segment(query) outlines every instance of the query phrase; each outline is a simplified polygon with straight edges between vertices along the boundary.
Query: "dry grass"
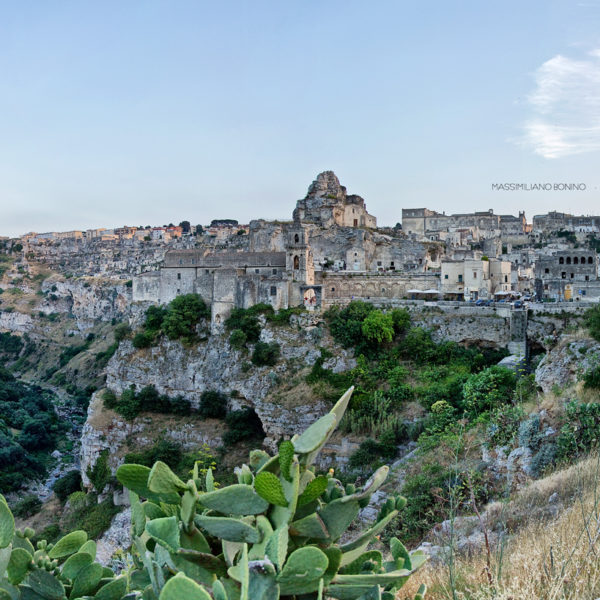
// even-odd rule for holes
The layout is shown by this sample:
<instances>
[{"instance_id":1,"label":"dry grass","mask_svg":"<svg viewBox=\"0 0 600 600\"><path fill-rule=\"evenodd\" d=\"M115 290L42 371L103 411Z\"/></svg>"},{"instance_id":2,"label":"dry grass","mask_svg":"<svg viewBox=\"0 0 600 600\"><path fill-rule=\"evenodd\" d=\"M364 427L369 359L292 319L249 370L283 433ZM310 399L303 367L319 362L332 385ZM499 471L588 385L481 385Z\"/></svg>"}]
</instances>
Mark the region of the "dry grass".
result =
<instances>
[{"instance_id":1,"label":"dry grass","mask_svg":"<svg viewBox=\"0 0 600 600\"><path fill-rule=\"evenodd\" d=\"M413 576L398 598L412 597L421 582L429 586L427 597L431 600L514 600L527 598L549 600L593 600L600 597L600 458L593 457L531 484L504 507L498 504L488 507L493 518L512 522L512 528L517 530L507 538L503 551L492 557L492 584L490 585L486 570L486 558L483 552L478 556L455 558L454 564L455 584L450 586L448 565L429 565ZM556 491L562 506L556 518L548 518L548 497Z\"/></svg>"}]
</instances>

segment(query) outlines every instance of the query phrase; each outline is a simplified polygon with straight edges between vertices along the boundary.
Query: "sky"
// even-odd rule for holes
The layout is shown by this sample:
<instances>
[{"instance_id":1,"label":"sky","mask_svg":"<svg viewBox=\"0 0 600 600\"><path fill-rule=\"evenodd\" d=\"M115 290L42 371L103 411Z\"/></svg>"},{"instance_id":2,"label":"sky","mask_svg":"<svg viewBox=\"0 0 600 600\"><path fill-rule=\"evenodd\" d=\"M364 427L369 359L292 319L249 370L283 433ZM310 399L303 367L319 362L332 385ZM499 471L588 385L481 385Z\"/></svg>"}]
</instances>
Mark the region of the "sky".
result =
<instances>
[{"instance_id":1,"label":"sky","mask_svg":"<svg viewBox=\"0 0 600 600\"><path fill-rule=\"evenodd\" d=\"M424 207L449 213L493 209L501 215L525 210L528 218L552 210L585 214L600 213L600 0L529 1L446 1L263 0L214 2L171 0L81 2L53 0L0 1L0 235L131 225L160 225L185 220L203 225L216 218L233 218L245 223L254 218L289 219L296 202L319 172L333 169L350 193L362 195L381 226L401 221L401 208ZM492 190L493 183L575 183L586 190L514 191Z\"/></svg>"}]
</instances>

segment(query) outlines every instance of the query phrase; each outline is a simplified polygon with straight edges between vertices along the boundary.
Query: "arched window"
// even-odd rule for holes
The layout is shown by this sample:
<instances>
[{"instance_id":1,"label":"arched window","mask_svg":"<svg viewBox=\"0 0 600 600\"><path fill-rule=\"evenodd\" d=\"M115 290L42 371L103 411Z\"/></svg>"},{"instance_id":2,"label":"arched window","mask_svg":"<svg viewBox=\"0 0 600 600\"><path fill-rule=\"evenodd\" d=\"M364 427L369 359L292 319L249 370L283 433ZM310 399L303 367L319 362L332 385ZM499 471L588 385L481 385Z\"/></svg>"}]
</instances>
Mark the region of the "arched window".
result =
<instances>
[{"instance_id":1,"label":"arched window","mask_svg":"<svg viewBox=\"0 0 600 600\"><path fill-rule=\"evenodd\" d=\"M559 264L564 264L564 257L560 257L559 260Z\"/></svg>"},{"instance_id":2,"label":"arched window","mask_svg":"<svg viewBox=\"0 0 600 600\"><path fill-rule=\"evenodd\" d=\"M589 256L591 257L588 257L588 264L593 264L594 262L593 257Z\"/></svg>"},{"instance_id":3,"label":"arched window","mask_svg":"<svg viewBox=\"0 0 600 600\"><path fill-rule=\"evenodd\" d=\"M297 243L299 243L299 235L297 234L295 234L294 238L294 242Z\"/></svg>"},{"instance_id":4,"label":"arched window","mask_svg":"<svg viewBox=\"0 0 600 600\"><path fill-rule=\"evenodd\" d=\"M300 264L299 257L296 255L293 260L293 268L296 270L300 268Z\"/></svg>"},{"instance_id":5,"label":"arched window","mask_svg":"<svg viewBox=\"0 0 600 600\"><path fill-rule=\"evenodd\" d=\"M566 262L566 264L571 264L571 257L567 257Z\"/></svg>"},{"instance_id":6,"label":"arched window","mask_svg":"<svg viewBox=\"0 0 600 600\"><path fill-rule=\"evenodd\" d=\"M579 261L578 257L574 257L573 262L573 264L578 264L579 262Z\"/></svg>"}]
</instances>

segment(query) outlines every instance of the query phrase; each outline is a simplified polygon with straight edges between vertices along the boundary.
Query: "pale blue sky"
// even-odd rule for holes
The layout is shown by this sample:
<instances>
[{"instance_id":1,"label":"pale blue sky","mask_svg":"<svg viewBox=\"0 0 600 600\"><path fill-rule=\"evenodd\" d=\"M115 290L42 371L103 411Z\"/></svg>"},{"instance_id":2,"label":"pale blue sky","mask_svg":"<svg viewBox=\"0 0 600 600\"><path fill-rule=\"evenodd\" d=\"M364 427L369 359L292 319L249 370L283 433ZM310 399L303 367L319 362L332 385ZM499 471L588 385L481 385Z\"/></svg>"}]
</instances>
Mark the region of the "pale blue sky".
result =
<instances>
[{"instance_id":1,"label":"pale blue sky","mask_svg":"<svg viewBox=\"0 0 600 600\"><path fill-rule=\"evenodd\" d=\"M228 2L142 1L111 2L35 1L24 3L0 0L0 235L128 224L159 224L188 220L205 224L214 218L289 218L296 202L320 170L333 169L350 192L362 195L381 225L399 222L402 207L423 206L452 213L491 208L503 213L525 209L528 216L554 209L585 213L600 211L600 1L459 2L310 0ZM584 182L588 192L492 192L491 183L502 182Z\"/></svg>"}]
</instances>

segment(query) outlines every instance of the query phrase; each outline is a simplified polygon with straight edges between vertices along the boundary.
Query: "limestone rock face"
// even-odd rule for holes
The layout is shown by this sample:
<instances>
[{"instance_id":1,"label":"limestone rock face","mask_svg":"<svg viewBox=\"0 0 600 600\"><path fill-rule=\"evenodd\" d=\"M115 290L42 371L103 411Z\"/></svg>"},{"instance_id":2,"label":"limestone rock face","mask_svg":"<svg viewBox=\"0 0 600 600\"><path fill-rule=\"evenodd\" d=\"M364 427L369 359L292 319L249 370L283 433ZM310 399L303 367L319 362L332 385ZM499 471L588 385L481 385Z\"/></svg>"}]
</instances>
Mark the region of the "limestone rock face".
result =
<instances>
[{"instance_id":1,"label":"limestone rock face","mask_svg":"<svg viewBox=\"0 0 600 600\"><path fill-rule=\"evenodd\" d=\"M340 184L339 180L333 171L324 171L318 175L316 179L310 184L305 200L316 199L325 199L343 201L346 197L346 188Z\"/></svg>"},{"instance_id":2,"label":"limestone rock face","mask_svg":"<svg viewBox=\"0 0 600 600\"><path fill-rule=\"evenodd\" d=\"M191 348L186 348L178 342L163 340L155 347L144 350L135 350L130 342L123 342L107 366L107 387L119 394L133 385L138 390L151 384L161 393L172 397L183 395L194 407L198 406L201 394L208 390L219 390L230 398L230 408L234 410L247 406L254 408L263 425L266 435L265 444L273 450L280 439L303 430L328 410L326 403L319 400L312 402L273 398L270 393L279 384L292 376L295 369L312 366L321 354L317 347L323 344L322 331L313 315L305 314L293 319L294 328L272 326L263 322L261 341L277 342L281 349L281 360L273 367L251 365L249 353L231 348L226 335L215 335ZM331 363L337 371L349 370L357 363L348 351L333 348L335 355ZM123 423L122 435L133 434Z\"/></svg>"},{"instance_id":3,"label":"limestone rock face","mask_svg":"<svg viewBox=\"0 0 600 600\"><path fill-rule=\"evenodd\" d=\"M32 318L29 315L17 312L0 312L0 331L7 330L13 332L17 332L24 333L30 331L33 327L34 323Z\"/></svg>"},{"instance_id":4,"label":"limestone rock face","mask_svg":"<svg viewBox=\"0 0 600 600\"><path fill-rule=\"evenodd\" d=\"M189 451L200 448L204 443L215 449L222 443L221 435L222 425L211 419L200 423L196 420L164 415L143 414L128 422L115 412L104 408L100 392L95 392L88 408L87 418L82 431L80 456L82 480L86 487L92 486L86 471L94 466L103 450L110 449L108 464L113 475L123 460L124 455L134 447L142 447L151 446L161 434L169 439L180 443L184 450Z\"/></svg>"},{"instance_id":5,"label":"limestone rock face","mask_svg":"<svg viewBox=\"0 0 600 600\"><path fill-rule=\"evenodd\" d=\"M42 283L42 291L48 294L38 309L45 314L60 313L68 313L74 316L80 330L86 329L93 326L96 321L109 321L123 318L128 311L131 303L131 289L126 286L124 280L97 279L83 279L62 281L55 278L49 278Z\"/></svg>"},{"instance_id":6,"label":"limestone rock face","mask_svg":"<svg viewBox=\"0 0 600 600\"><path fill-rule=\"evenodd\" d=\"M547 353L538 366L535 373L535 380L545 393L550 392L555 385L561 388L574 382L584 372L592 366L597 363L597 358L600 352L600 344L592 340L580 339L574 339L570 341L568 339Z\"/></svg>"}]
</instances>

